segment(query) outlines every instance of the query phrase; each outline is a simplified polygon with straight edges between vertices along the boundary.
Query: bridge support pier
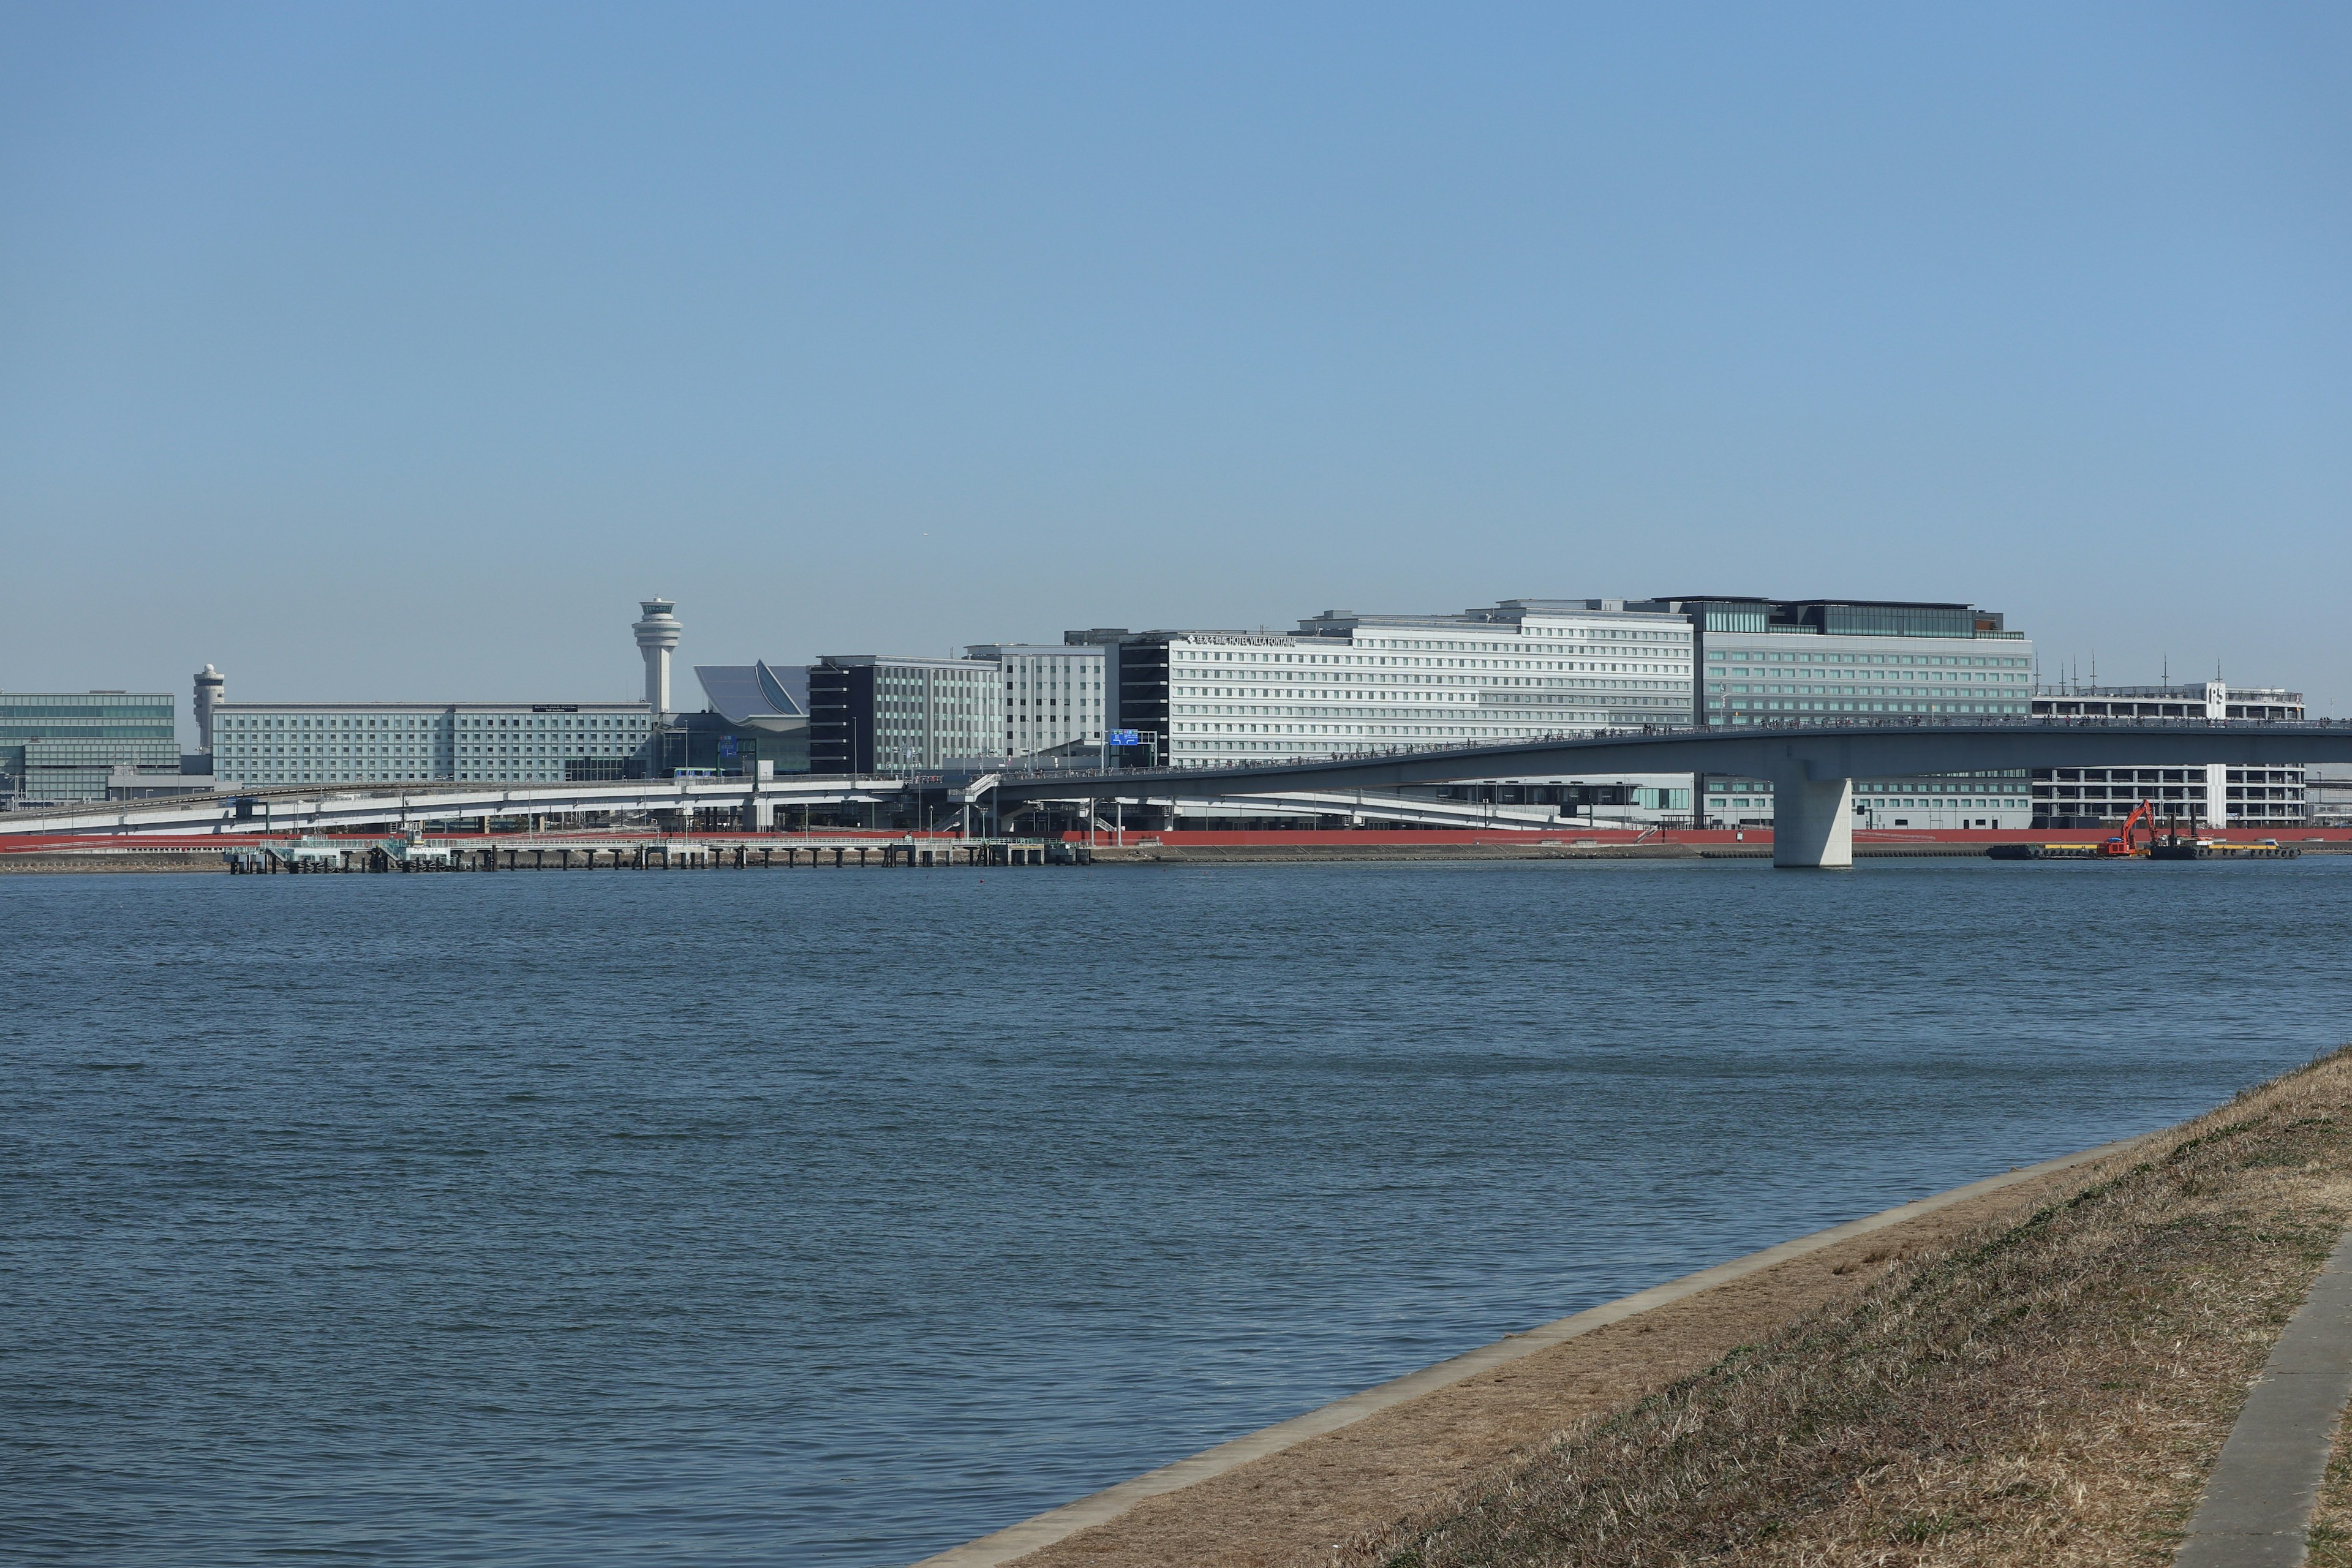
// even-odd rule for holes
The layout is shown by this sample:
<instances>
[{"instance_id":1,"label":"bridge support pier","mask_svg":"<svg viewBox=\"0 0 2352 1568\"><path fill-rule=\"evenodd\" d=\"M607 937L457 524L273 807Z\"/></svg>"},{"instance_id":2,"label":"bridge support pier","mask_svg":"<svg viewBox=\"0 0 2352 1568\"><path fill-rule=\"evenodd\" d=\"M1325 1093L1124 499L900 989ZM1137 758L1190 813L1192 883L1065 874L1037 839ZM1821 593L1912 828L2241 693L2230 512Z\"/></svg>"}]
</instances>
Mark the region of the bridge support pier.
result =
<instances>
[{"instance_id":1,"label":"bridge support pier","mask_svg":"<svg viewBox=\"0 0 2352 1568\"><path fill-rule=\"evenodd\" d=\"M1774 865L1779 868L1851 868L1853 864L1853 786L1851 778L1811 779L1801 770L1774 774Z\"/></svg>"}]
</instances>

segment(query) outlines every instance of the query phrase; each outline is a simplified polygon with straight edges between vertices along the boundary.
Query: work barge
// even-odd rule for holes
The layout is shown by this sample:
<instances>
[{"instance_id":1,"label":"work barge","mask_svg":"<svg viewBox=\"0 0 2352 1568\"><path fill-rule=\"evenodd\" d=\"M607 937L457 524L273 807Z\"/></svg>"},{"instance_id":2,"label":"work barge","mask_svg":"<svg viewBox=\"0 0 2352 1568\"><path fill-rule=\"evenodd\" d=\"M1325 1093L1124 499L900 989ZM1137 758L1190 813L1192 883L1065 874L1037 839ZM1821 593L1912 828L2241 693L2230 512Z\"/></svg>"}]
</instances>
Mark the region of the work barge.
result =
<instances>
[{"instance_id":1,"label":"work barge","mask_svg":"<svg viewBox=\"0 0 2352 1568\"><path fill-rule=\"evenodd\" d=\"M1044 840L961 838L869 840L836 842L703 841L668 837L558 843L464 843L405 837L359 844L320 837L242 843L221 853L232 875L596 870L688 870L771 868L1017 868L1092 864L1088 846Z\"/></svg>"},{"instance_id":2,"label":"work barge","mask_svg":"<svg viewBox=\"0 0 2352 1568\"><path fill-rule=\"evenodd\" d=\"M2154 801L2142 801L2124 821L2120 833L2095 842L2017 843L1992 846L1986 852L1990 858L2036 860L2070 859L2107 859L2128 860L2285 859L2297 858L2301 850L2270 838L2248 842L2200 837L2174 816L2159 819Z\"/></svg>"}]
</instances>

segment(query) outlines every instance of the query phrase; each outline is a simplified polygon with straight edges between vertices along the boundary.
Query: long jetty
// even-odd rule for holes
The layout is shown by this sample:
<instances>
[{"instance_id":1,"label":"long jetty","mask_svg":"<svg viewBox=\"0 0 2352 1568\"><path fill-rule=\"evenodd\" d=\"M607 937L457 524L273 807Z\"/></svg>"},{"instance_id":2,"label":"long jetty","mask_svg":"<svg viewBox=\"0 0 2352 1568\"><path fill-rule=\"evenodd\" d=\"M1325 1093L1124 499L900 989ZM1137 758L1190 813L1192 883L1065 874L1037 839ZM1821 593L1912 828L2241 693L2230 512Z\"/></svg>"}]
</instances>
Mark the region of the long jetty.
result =
<instances>
[{"instance_id":1,"label":"long jetty","mask_svg":"<svg viewBox=\"0 0 2352 1568\"><path fill-rule=\"evenodd\" d=\"M221 852L233 874L331 874L441 871L745 869L750 868L1018 867L1091 864L1087 847L1045 840L967 838L891 839L805 842L646 837L554 843L481 844L394 840L358 845L315 839L240 844Z\"/></svg>"}]
</instances>

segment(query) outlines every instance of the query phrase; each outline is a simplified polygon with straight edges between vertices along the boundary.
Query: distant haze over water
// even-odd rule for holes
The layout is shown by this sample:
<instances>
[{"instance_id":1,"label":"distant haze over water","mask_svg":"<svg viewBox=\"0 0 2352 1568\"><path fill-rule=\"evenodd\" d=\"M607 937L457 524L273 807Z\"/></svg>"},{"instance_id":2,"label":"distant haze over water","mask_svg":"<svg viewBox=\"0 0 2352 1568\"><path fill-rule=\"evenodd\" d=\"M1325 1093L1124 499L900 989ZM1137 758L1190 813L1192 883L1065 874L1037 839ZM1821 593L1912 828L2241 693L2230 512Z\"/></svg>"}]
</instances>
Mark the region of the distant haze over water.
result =
<instances>
[{"instance_id":1,"label":"distant haze over water","mask_svg":"<svg viewBox=\"0 0 2352 1568\"><path fill-rule=\"evenodd\" d=\"M2270 866L1874 863L1850 874L1780 874L1755 863L1100 868L1086 871L334 878L10 878L0 890L0 1127L8 1155L0 1194L0 1532L15 1562L189 1568L312 1558L459 1564L896 1564L1471 1346L1775 1241L2027 1163L2178 1121L2341 1040L2352 942L2352 859Z\"/></svg>"}]
</instances>

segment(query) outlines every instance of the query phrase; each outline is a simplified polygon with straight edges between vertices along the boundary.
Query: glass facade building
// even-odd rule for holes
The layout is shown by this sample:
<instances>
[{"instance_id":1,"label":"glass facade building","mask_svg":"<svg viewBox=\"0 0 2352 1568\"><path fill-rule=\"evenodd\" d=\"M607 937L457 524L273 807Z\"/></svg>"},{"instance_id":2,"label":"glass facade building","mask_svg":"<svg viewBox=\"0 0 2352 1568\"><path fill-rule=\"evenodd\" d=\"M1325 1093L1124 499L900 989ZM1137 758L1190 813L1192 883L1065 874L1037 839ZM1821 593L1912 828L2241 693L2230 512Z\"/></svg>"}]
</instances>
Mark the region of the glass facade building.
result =
<instances>
[{"instance_id":1,"label":"glass facade building","mask_svg":"<svg viewBox=\"0 0 2352 1568\"><path fill-rule=\"evenodd\" d=\"M2034 690L2034 649L2029 639L2004 628L2002 616L1964 605L1933 603L1685 599L1664 601L1686 614L1699 632L1700 721L1711 727L1767 722L1802 723L1906 716L1939 722L2021 719L2031 711Z\"/></svg>"},{"instance_id":2,"label":"glass facade building","mask_svg":"<svg viewBox=\"0 0 2352 1568\"><path fill-rule=\"evenodd\" d=\"M2034 648L2030 640L2006 629L2002 615L1964 604L1715 597L1663 600L1686 615L1698 632L1699 711L1704 726L1910 721L1937 724L2020 721L2030 714L2034 687ZM2024 828L2032 821L2029 782L2022 773L1856 780L1856 826L1892 828ZM1773 812L1770 786L1759 780L1711 776L1701 781L1702 821L1726 826L1769 826Z\"/></svg>"},{"instance_id":3,"label":"glass facade building","mask_svg":"<svg viewBox=\"0 0 2352 1568\"><path fill-rule=\"evenodd\" d=\"M707 711L685 715L660 736L656 777L680 768L709 769L722 774L756 774L763 764L775 773L806 773L809 767L808 668L756 661L749 666L697 665L694 671L708 699Z\"/></svg>"},{"instance_id":4,"label":"glass facade building","mask_svg":"<svg viewBox=\"0 0 2352 1568\"><path fill-rule=\"evenodd\" d=\"M76 693L0 693L0 797L26 803L107 800L111 781L123 776L177 780L181 766L176 728L176 699L174 694L99 690Z\"/></svg>"}]
</instances>

